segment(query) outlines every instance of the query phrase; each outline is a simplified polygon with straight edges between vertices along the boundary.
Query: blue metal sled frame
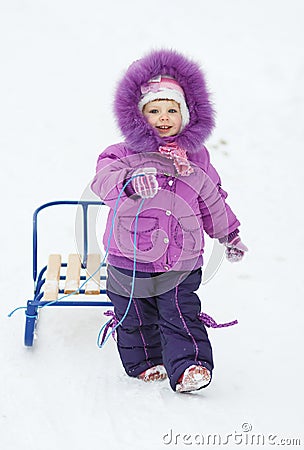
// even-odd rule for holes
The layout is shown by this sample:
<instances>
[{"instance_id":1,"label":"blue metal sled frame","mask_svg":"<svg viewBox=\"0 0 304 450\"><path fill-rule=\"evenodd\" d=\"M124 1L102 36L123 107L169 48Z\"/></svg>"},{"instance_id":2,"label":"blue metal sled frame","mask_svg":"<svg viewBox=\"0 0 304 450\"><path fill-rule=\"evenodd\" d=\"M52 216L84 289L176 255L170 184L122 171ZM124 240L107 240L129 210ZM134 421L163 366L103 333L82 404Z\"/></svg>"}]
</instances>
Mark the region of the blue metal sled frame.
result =
<instances>
[{"instance_id":1,"label":"blue metal sled frame","mask_svg":"<svg viewBox=\"0 0 304 450\"><path fill-rule=\"evenodd\" d=\"M100 206L105 204L100 201L54 201L42 205L36 209L33 215L33 268L34 292L34 299L27 302L25 331L24 342L25 346L31 347L33 344L35 328L37 324L38 314L39 309L47 304L51 306L113 306L111 302L106 300L102 301L84 300L80 298L79 300L69 300L67 301L59 299L51 302L42 300L43 296L42 288L45 282L45 274L47 266L43 267L38 274L37 268L38 262L38 233L37 229L38 219L38 215L40 211L46 208L57 205L74 205L83 207L82 208L83 251L81 264L82 268L86 268L88 253L88 213L89 207ZM106 294L105 289L100 289L100 294ZM66 267L68 263L62 263L60 267ZM104 281L106 277L101 275L100 279ZM85 290L81 289L78 293L83 294ZM65 276L60 276L61 281L65 279ZM81 276L79 280L84 280L85 276ZM59 289L59 294L63 294L63 290Z\"/></svg>"}]
</instances>

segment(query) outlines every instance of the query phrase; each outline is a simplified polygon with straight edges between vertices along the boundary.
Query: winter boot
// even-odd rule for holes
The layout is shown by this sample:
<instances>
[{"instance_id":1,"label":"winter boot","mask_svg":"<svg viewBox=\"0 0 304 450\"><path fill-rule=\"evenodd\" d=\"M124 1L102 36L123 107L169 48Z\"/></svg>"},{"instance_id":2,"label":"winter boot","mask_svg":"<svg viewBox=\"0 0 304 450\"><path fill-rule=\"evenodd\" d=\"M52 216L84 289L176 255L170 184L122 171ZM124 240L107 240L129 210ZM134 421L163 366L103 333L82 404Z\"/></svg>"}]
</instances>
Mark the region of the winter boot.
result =
<instances>
[{"instance_id":1,"label":"winter boot","mask_svg":"<svg viewBox=\"0 0 304 450\"><path fill-rule=\"evenodd\" d=\"M211 375L208 369L202 366L198 365L192 365L185 370L178 380L176 387L176 392L189 392L198 390L209 384L211 379Z\"/></svg>"},{"instance_id":2,"label":"winter boot","mask_svg":"<svg viewBox=\"0 0 304 450\"><path fill-rule=\"evenodd\" d=\"M163 365L157 365L153 367L152 367L141 373L138 377L140 379L146 382L155 381L161 381L167 378L167 373Z\"/></svg>"}]
</instances>

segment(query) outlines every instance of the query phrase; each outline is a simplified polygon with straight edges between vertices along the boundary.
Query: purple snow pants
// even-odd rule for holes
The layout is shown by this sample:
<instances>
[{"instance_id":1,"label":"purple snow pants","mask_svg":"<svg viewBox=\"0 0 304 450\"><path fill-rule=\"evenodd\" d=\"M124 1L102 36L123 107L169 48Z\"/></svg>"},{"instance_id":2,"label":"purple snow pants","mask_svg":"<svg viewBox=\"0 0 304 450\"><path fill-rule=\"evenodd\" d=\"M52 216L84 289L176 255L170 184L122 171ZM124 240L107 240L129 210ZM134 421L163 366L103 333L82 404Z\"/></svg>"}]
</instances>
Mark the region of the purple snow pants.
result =
<instances>
[{"instance_id":1,"label":"purple snow pants","mask_svg":"<svg viewBox=\"0 0 304 450\"><path fill-rule=\"evenodd\" d=\"M133 298L128 312L123 322L117 329L117 345L122 362L127 374L132 377L136 377L145 370L158 364L164 364L173 390L175 390L178 379L185 369L193 364L205 366L211 373L213 368L212 350L205 327L198 317L201 308L200 301L195 292L200 286L202 273L200 268L191 272L148 273L142 272L136 272L135 287ZM107 294L114 306L114 311L118 321L122 318L126 311L128 305L132 282L132 271L118 268L108 265Z\"/></svg>"}]
</instances>

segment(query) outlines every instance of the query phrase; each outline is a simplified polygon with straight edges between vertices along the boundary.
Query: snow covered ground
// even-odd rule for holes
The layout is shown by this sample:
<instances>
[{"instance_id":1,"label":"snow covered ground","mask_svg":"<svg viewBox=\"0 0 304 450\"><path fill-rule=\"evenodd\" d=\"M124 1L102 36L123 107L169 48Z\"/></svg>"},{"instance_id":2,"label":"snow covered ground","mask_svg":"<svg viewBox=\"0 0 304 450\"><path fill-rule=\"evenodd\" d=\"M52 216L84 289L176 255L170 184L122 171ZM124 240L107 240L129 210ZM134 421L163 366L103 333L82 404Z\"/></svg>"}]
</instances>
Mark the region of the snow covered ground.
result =
<instances>
[{"instance_id":1,"label":"snow covered ground","mask_svg":"<svg viewBox=\"0 0 304 450\"><path fill-rule=\"evenodd\" d=\"M209 447L260 447L264 436L266 446L284 444L296 449L298 443L280 439L300 439L303 445L303 280L303 121L304 105L303 17L304 5L301 0L227 0L159 1L150 2L134 1L9 0L1 3L0 27L1 39L1 181L2 205L1 232L2 244L0 324L1 347L0 362L0 448L4 450L163 449L208 446L207 435L214 435L216 444L209 440ZM239 326L209 332L213 344L216 368L212 386L196 394L178 395L171 391L167 382L150 385L129 378L124 374L112 339L101 351L96 345L97 334L105 320L101 308L50 309L41 311L37 341L32 349L23 348L24 316L22 310L8 320L7 314L16 306L25 304L32 294L31 267L31 214L37 206L51 200L80 198L86 190L94 173L97 156L104 147L120 139L111 110L112 95L117 81L129 63L152 48L174 48L199 61L205 69L217 111L217 128L208 144L214 164L222 176L223 186L229 193L229 202L242 221L241 234L250 251L241 265L232 265L224 261L215 277L200 288L204 310L220 321L239 320ZM56 209L41 218L41 265L49 252L67 253L74 250L74 213Z\"/></svg>"}]
</instances>

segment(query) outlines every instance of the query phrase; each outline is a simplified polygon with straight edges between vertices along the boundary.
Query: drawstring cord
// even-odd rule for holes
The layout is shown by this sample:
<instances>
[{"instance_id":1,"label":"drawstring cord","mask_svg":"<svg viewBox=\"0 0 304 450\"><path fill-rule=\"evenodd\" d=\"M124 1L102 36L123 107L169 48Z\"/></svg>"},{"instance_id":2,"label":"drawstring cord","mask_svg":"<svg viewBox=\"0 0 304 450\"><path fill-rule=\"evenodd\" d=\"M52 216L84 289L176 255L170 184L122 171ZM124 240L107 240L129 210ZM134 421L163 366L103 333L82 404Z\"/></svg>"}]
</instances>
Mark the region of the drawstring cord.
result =
<instances>
[{"instance_id":1,"label":"drawstring cord","mask_svg":"<svg viewBox=\"0 0 304 450\"><path fill-rule=\"evenodd\" d=\"M114 312L115 311L109 310L105 312L104 311L104 315L111 318L106 324L105 329L104 327L103 333L100 344L100 346L103 346L105 340L108 333L109 328L113 329L112 330L111 333L114 340L116 340L115 335L116 337L116 329L119 322Z\"/></svg>"},{"instance_id":2,"label":"drawstring cord","mask_svg":"<svg viewBox=\"0 0 304 450\"><path fill-rule=\"evenodd\" d=\"M232 326L238 324L238 322L239 321L235 320L234 321L221 324L219 324L210 316L203 312L202 312L200 313L199 313L198 317L201 322L208 327L215 328L222 328Z\"/></svg>"}]
</instances>

